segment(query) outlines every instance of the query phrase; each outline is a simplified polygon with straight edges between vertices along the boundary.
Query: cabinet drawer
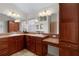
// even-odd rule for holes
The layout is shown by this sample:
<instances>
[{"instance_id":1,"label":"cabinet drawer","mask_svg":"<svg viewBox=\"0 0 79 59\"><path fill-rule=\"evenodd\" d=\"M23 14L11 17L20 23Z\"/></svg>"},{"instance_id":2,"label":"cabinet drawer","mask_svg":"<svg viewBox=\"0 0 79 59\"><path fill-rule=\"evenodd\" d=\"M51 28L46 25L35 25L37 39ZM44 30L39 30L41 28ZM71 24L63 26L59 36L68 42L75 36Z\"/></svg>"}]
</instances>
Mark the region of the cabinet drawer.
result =
<instances>
[{"instance_id":1,"label":"cabinet drawer","mask_svg":"<svg viewBox=\"0 0 79 59\"><path fill-rule=\"evenodd\" d=\"M1 41L0 39L0 50L8 47L8 41L6 41L2 39Z\"/></svg>"},{"instance_id":2,"label":"cabinet drawer","mask_svg":"<svg viewBox=\"0 0 79 59\"><path fill-rule=\"evenodd\" d=\"M7 48L0 50L0 56L7 56L8 54L8 48Z\"/></svg>"},{"instance_id":3,"label":"cabinet drawer","mask_svg":"<svg viewBox=\"0 0 79 59\"><path fill-rule=\"evenodd\" d=\"M64 41L74 43L78 43L78 36L76 32L78 31L78 24L72 23L61 23L60 26L60 34L61 32L60 37L60 41Z\"/></svg>"},{"instance_id":4,"label":"cabinet drawer","mask_svg":"<svg viewBox=\"0 0 79 59\"><path fill-rule=\"evenodd\" d=\"M79 52L77 51L75 51L71 49L66 48L68 49L64 48L60 48L59 51L59 55L62 56L79 56Z\"/></svg>"},{"instance_id":5,"label":"cabinet drawer","mask_svg":"<svg viewBox=\"0 0 79 59\"><path fill-rule=\"evenodd\" d=\"M8 38L0 38L0 42L3 41L8 41Z\"/></svg>"},{"instance_id":6,"label":"cabinet drawer","mask_svg":"<svg viewBox=\"0 0 79 59\"><path fill-rule=\"evenodd\" d=\"M0 45L8 44L8 41L0 41Z\"/></svg>"},{"instance_id":7,"label":"cabinet drawer","mask_svg":"<svg viewBox=\"0 0 79 59\"><path fill-rule=\"evenodd\" d=\"M8 45L0 45L0 50L6 48L8 48Z\"/></svg>"},{"instance_id":8,"label":"cabinet drawer","mask_svg":"<svg viewBox=\"0 0 79 59\"><path fill-rule=\"evenodd\" d=\"M74 49L78 49L78 45L66 42L60 42L60 47L64 47Z\"/></svg>"}]
</instances>

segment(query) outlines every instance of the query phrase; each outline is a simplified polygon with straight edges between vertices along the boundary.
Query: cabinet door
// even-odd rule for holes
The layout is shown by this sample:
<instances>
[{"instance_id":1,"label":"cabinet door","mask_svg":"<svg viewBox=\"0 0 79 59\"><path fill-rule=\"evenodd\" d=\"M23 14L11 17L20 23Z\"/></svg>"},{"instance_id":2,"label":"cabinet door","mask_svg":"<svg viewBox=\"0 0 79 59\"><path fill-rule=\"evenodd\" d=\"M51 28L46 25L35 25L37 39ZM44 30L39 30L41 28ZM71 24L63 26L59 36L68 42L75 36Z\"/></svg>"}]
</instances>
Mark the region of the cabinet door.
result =
<instances>
[{"instance_id":1,"label":"cabinet door","mask_svg":"<svg viewBox=\"0 0 79 59\"><path fill-rule=\"evenodd\" d=\"M11 32L15 32L19 31L19 23L17 22L12 21L8 21L8 31Z\"/></svg>"},{"instance_id":2,"label":"cabinet door","mask_svg":"<svg viewBox=\"0 0 79 59\"><path fill-rule=\"evenodd\" d=\"M0 50L3 49L8 48L8 38L1 38L0 41Z\"/></svg>"},{"instance_id":3,"label":"cabinet door","mask_svg":"<svg viewBox=\"0 0 79 59\"><path fill-rule=\"evenodd\" d=\"M35 46L36 42L34 41L36 41L36 37L31 37L31 45L30 43L31 47L31 51L35 53Z\"/></svg>"},{"instance_id":4,"label":"cabinet door","mask_svg":"<svg viewBox=\"0 0 79 59\"><path fill-rule=\"evenodd\" d=\"M60 41L65 41L73 43L78 43L78 35L77 30L78 32L78 25L74 23L61 23L60 26Z\"/></svg>"},{"instance_id":5,"label":"cabinet door","mask_svg":"<svg viewBox=\"0 0 79 59\"><path fill-rule=\"evenodd\" d=\"M59 24L60 28L60 40L62 41L66 41L74 43L78 43L78 16L79 18L78 11L78 4L72 3L71 4L69 3L65 4L64 3L60 4L60 26Z\"/></svg>"},{"instance_id":6,"label":"cabinet door","mask_svg":"<svg viewBox=\"0 0 79 59\"><path fill-rule=\"evenodd\" d=\"M31 44L31 40L30 36L26 36L26 49L30 50Z\"/></svg>"},{"instance_id":7,"label":"cabinet door","mask_svg":"<svg viewBox=\"0 0 79 59\"><path fill-rule=\"evenodd\" d=\"M8 38L0 38L0 56L6 56L10 53L7 52L9 52L8 49Z\"/></svg>"},{"instance_id":8,"label":"cabinet door","mask_svg":"<svg viewBox=\"0 0 79 59\"><path fill-rule=\"evenodd\" d=\"M12 54L24 48L24 47L23 43L24 45L23 36L13 36L15 37L10 37L9 40L9 52L10 50L9 54Z\"/></svg>"},{"instance_id":9,"label":"cabinet door","mask_svg":"<svg viewBox=\"0 0 79 59\"><path fill-rule=\"evenodd\" d=\"M43 48L42 52L43 50L43 56L46 56L48 52L48 44L45 42L43 42L43 46L42 44Z\"/></svg>"},{"instance_id":10,"label":"cabinet door","mask_svg":"<svg viewBox=\"0 0 79 59\"><path fill-rule=\"evenodd\" d=\"M24 45L23 36L16 36L16 41L17 51L18 51L24 48Z\"/></svg>"},{"instance_id":11,"label":"cabinet door","mask_svg":"<svg viewBox=\"0 0 79 59\"><path fill-rule=\"evenodd\" d=\"M60 44L59 45L63 45L63 46L61 46L61 48L59 48L60 49L59 52L60 52L60 55L64 56L63 55L70 56L70 55L74 55L75 56L75 55L78 55L77 53L79 53L78 51L73 51L74 49L78 49L78 47L77 47L79 43L78 42L79 42L79 40L78 40L78 22L79 22L79 14L78 13L79 13L78 9L79 10L79 4L75 4L75 3L67 3L66 5L65 3L62 4L62 3L59 6L60 6L60 11L59 12L60 12L60 19L59 19L60 21L59 21L60 23L59 23L60 25L59 26L60 26L60 29L59 30L61 31L59 33L60 34L60 37L59 40L60 40ZM61 43L61 42L67 42L64 44ZM68 47L67 49L66 47ZM64 48L63 47L64 46ZM68 44L67 44L68 43ZM76 45L75 45L76 44ZM69 49L70 48L70 49Z\"/></svg>"},{"instance_id":12,"label":"cabinet door","mask_svg":"<svg viewBox=\"0 0 79 59\"><path fill-rule=\"evenodd\" d=\"M24 48L24 36L20 36L19 39L20 39L19 43L20 47L20 50Z\"/></svg>"},{"instance_id":13,"label":"cabinet door","mask_svg":"<svg viewBox=\"0 0 79 59\"><path fill-rule=\"evenodd\" d=\"M36 54L38 55L42 55L42 40L39 38L37 38L36 41Z\"/></svg>"},{"instance_id":14,"label":"cabinet door","mask_svg":"<svg viewBox=\"0 0 79 59\"><path fill-rule=\"evenodd\" d=\"M65 48L60 48L59 51L59 55L62 56L79 56L79 51L75 51L71 49Z\"/></svg>"},{"instance_id":15,"label":"cabinet door","mask_svg":"<svg viewBox=\"0 0 79 59\"><path fill-rule=\"evenodd\" d=\"M35 52L35 39L37 39L31 36L26 36L26 43L27 49L33 52Z\"/></svg>"},{"instance_id":16,"label":"cabinet door","mask_svg":"<svg viewBox=\"0 0 79 59\"><path fill-rule=\"evenodd\" d=\"M16 38L14 37L10 37L9 40L9 54L12 54L16 52Z\"/></svg>"},{"instance_id":17,"label":"cabinet door","mask_svg":"<svg viewBox=\"0 0 79 59\"><path fill-rule=\"evenodd\" d=\"M59 14L60 22L78 22L78 18L79 16L78 14L79 10L78 12L79 8L78 10L79 4L75 3L60 3L59 5L60 9L59 7L60 10L59 11L60 13Z\"/></svg>"},{"instance_id":18,"label":"cabinet door","mask_svg":"<svg viewBox=\"0 0 79 59\"><path fill-rule=\"evenodd\" d=\"M3 48L5 49L0 50L0 56L8 56L9 55L8 51L9 53L8 48Z\"/></svg>"}]
</instances>

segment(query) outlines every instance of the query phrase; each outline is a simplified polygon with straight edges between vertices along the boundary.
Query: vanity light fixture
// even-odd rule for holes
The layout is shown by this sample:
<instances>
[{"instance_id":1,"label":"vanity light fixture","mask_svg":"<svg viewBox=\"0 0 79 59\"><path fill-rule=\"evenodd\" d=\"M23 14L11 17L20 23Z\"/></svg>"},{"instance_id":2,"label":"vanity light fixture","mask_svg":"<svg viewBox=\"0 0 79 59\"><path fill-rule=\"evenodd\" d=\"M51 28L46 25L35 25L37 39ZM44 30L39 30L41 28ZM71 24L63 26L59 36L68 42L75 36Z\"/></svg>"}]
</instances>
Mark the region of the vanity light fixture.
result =
<instances>
[{"instance_id":1,"label":"vanity light fixture","mask_svg":"<svg viewBox=\"0 0 79 59\"><path fill-rule=\"evenodd\" d=\"M39 16L48 16L52 14L52 11L50 10L45 10L41 12L40 11Z\"/></svg>"},{"instance_id":2,"label":"vanity light fixture","mask_svg":"<svg viewBox=\"0 0 79 59\"><path fill-rule=\"evenodd\" d=\"M18 14L15 16L20 17L20 15Z\"/></svg>"},{"instance_id":3,"label":"vanity light fixture","mask_svg":"<svg viewBox=\"0 0 79 59\"><path fill-rule=\"evenodd\" d=\"M48 10L46 11L46 15L51 15L52 13L52 11Z\"/></svg>"},{"instance_id":4,"label":"vanity light fixture","mask_svg":"<svg viewBox=\"0 0 79 59\"><path fill-rule=\"evenodd\" d=\"M43 16L41 12L40 11L39 16Z\"/></svg>"},{"instance_id":5,"label":"vanity light fixture","mask_svg":"<svg viewBox=\"0 0 79 59\"><path fill-rule=\"evenodd\" d=\"M15 22L20 22L20 20L18 19L16 19Z\"/></svg>"},{"instance_id":6,"label":"vanity light fixture","mask_svg":"<svg viewBox=\"0 0 79 59\"><path fill-rule=\"evenodd\" d=\"M35 20L35 22L38 22L38 20Z\"/></svg>"},{"instance_id":7,"label":"vanity light fixture","mask_svg":"<svg viewBox=\"0 0 79 59\"><path fill-rule=\"evenodd\" d=\"M12 17L19 18L20 16L20 15L10 10L9 10L7 15Z\"/></svg>"},{"instance_id":8,"label":"vanity light fixture","mask_svg":"<svg viewBox=\"0 0 79 59\"><path fill-rule=\"evenodd\" d=\"M46 11L43 11L42 14L42 16L46 16Z\"/></svg>"},{"instance_id":9,"label":"vanity light fixture","mask_svg":"<svg viewBox=\"0 0 79 59\"><path fill-rule=\"evenodd\" d=\"M13 14L10 12L9 11L8 16L11 16Z\"/></svg>"}]
</instances>

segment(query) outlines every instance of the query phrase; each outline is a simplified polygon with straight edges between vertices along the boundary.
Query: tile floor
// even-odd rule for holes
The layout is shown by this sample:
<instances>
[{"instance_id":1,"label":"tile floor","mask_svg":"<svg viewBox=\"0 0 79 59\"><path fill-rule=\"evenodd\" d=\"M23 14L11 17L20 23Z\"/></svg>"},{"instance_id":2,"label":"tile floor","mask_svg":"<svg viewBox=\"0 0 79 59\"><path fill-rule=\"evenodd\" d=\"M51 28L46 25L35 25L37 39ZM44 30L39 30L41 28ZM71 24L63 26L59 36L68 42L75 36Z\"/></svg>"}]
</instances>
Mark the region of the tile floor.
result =
<instances>
[{"instance_id":1,"label":"tile floor","mask_svg":"<svg viewBox=\"0 0 79 59\"><path fill-rule=\"evenodd\" d=\"M25 49L23 50L22 50L18 52L11 55L12 56L38 56L33 53Z\"/></svg>"},{"instance_id":2,"label":"tile floor","mask_svg":"<svg viewBox=\"0 0 79 59\"><path fill-rule=\"evenodd\" d=\"M24 49L20 51L11 55L12 56L39 56L31 52L26 49ZM49 54L46 56L55 56L50 54Z\"/></svg>"}]
</instances>

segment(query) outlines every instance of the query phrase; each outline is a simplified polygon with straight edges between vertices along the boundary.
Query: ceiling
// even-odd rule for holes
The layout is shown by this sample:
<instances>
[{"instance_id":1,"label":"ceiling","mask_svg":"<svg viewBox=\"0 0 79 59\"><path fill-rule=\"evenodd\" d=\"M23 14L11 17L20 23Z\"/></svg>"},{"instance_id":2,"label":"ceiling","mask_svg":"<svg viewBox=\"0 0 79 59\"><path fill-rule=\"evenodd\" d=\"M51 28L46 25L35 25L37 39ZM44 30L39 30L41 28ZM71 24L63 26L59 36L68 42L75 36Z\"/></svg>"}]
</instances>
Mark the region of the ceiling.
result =
<instances>
[{"instance_id":1,"label":"ceiling","mask_svg":"<svg viewBox=\"0 0 79 59\"><path fill-rule=\"evenodd\" d=\"M28 14L36 12L43 8L48 7L55 4L50 3L19 3L17 4L13 4L16 5L18 7L24 12L28 13Z\"/></svg>"},{"instance_id":2,"label":"ceiling","mask_svg":"<svg viewBox=\"0 0 79 59\"><path fill-rule=\"evenodd\" d=\"M44 8L50 7L55 8L57 8L55 7L59 4L55 3L0 3L0 12L2 12L3 10L3 12L7 10L13 9L12 10L16 12L17 12L22 15L26 17L26 15L28 15L32 17L38 13L36 12L38 12Z\"/></svg>"}]
</instances>

